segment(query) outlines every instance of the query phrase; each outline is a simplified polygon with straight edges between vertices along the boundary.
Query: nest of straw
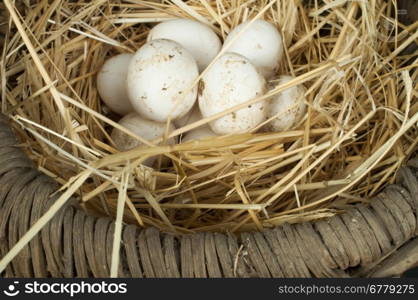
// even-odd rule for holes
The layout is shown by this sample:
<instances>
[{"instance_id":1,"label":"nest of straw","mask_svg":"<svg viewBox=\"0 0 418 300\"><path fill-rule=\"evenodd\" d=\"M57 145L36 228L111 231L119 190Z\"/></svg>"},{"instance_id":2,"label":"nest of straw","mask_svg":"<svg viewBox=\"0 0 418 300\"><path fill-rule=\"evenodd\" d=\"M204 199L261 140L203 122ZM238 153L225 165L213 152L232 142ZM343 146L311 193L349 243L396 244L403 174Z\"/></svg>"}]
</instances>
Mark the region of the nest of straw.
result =
<instances>
[{"instance_id":1,"label":"nest of straw","mask_svg":"<svg viewBox=\"0 0 418 300\"><path fill-rule=\"evenodd\" d=\"M417 125L418 119L418 62L415 44L418 40L418 22L400 22L405 13L389 1L274 1L260 0L238 1L202 0L140 1L136 0L116 1L18 1L19 5L6 0L2 9L2 25L1 80L2 112L13 117L16 130L24 142L22 146L41 170L61 183L69 198L73 194L79 198L80 205L91 212L116 216L126 222L180 232L211 231L241 231L273 226L286 222L298 222L326 217L340 212L353 203L365 202L385 185L392 182L398 169L415 151L418 143ZM145 41L148 31L157 22L179 17L194 19L209 25L223 38L238 24L248 19L263 18L277 25L283 35L285 46L285 58L278 73L294 75L295 79L286 84L277 86L270 93L252 101L257 102L296 84L303 84L307 89L308 113L298 127L285 132L244 134L211 138L169 146L152 140L142 147L119 153L110 137L111 128L116 127L135 137L132 133L117 125L118 117L103 106L96 89L96 74L107 58L119 53L136 51ZM158 169L145 168L140 162L153 155L167 157L170 163ZM211 119L204 119L167 134L177 136L191 129L208 123ZM10 21L3 16L10 13Z\"/></svg>"}]
</instances>

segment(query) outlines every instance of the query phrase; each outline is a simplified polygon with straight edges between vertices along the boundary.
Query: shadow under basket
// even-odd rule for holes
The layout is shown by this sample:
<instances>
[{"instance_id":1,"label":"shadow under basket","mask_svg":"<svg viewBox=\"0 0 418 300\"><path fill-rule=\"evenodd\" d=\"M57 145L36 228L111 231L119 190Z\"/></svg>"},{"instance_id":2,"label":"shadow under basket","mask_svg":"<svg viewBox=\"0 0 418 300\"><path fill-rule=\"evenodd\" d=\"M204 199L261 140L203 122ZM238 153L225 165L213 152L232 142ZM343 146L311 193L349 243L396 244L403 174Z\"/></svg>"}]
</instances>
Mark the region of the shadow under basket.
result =
<instances>
[{"instance_id":1,"label":"shadow under basket","mask_svg":"<svg viewBox=\"0 0 418 300\"><path fill-rule=\"evenodd\" d=\"M232 235L210 232L181 235L164 234L155 228L141 229L133 225L123 226L119 270L119 277L339 277L375 277L398 276L418 263L418 180L418 159L414 158L398 171L398 184L387 185L385 189L370 201L370 205L357 204L342 214L318 221L282 225L269 230ZM76 201L72 198L7 266L4 277L108 277L110 272L115 222L109 218L91 216L76 207ZM2 258L61 195L56 192L58 184L52 179L37 170L33 163L19 147L19 143L9 125L9 120L1 114L0 121L0 253Z\"/></svg>"}]
</instances>

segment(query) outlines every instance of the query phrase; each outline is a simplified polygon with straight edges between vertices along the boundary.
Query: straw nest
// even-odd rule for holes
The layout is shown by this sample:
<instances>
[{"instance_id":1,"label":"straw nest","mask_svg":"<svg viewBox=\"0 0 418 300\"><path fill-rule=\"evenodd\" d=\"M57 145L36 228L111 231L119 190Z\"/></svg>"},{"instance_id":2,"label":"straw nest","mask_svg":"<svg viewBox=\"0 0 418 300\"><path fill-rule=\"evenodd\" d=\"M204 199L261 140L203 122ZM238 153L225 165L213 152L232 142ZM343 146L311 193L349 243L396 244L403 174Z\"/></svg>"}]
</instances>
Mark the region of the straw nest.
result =
<instances>
[{"instance_id":1,"label":"straw nest","mask_svg":"<svg viewBox=\"0 0 418 300\"><path fill-rule=\"evenodd\" d=\"M388 1L274 1L260 0L238 1L204 0L138 1L17 1L5 0L2 9L0 38L4 40L1 55L1 111L13 117L15 128L23 141L22 145L41 171L53 177L63 185L64 197L79 196L81 207L98 214L108 214L126 222L179 232L223 230L234 231L258 229L283 223L317 219L339 213L352 203L365 202L386 184L392 182L398 169L415 151L418 141L417 129L418 113L418 61L416 48L411 46L418 41L418 21L403 24L399 21L405 13ZM245 20L263 18L277 25L283 35L286 49L279 73L297 76L291 82L278 86L270 93L250 102L257 102L296 84L303 84L307 89L308 113L298 127L290 131L271 133L254 133L212 138L170 146L148 140L146 146L122 153L117 151L109 135L118 120L100 101L95 84L97 72L108 57L124 52L135 52L145 41L148 31L155 23L178 17L191 18L210 25L223 38L238 24ZM140 165L145 158L159 154L170 159L169 165L155 170ZM176 136L210 121L203 120L167 133L167 137Z\"/></svg>"}]
</instances>

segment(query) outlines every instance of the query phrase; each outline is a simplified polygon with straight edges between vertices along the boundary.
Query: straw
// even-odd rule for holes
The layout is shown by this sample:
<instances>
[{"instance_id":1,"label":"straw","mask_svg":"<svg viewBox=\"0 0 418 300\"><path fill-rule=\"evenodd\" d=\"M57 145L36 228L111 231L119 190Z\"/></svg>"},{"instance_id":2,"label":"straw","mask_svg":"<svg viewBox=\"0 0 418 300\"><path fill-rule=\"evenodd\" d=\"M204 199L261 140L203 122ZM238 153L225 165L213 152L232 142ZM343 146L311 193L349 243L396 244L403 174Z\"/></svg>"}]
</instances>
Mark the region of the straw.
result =
<instances>
[{"instance_id":1,"label":"straw","mask_svg":"<svg viewBox=\"0 0 418 300\"><path fill-rule=\"evenodd\" d=\"M327 217L335 213L334 204L341 208L376 194L388 183L393 182L398 169L417 150L418 76L418 54L407 52L417 40L418 22L406 25L399 23L395 6L385 0L365 1L224 1L219 0L161 1L96 1L85 3L42 1L34 7L5 0L4 5L10 16L10 24L0 36L4 40L0 68L2 111L11 116L24 149L42 172L54 178L63 186L61 190L69 197L69 191L80 196L83 204L96 213L113 216L117 220L112 259L112 276L117 276L119 231L122 222L156 227L162 230L180 233L210 231L242 231L267 227L285 222L299 222ZM147 140L118 125L120 117L110 112L100 99L96 86L96 75L107 58L119 53L135 51L145 43L148 32L156 23L181 17L188 18L207 24L223 39L238 24L260 18L273 23L282 34L286 47L284 56L276 75L291 74L294 79L242 104L174 130L161 139ZM288 88L304 84L307 113L295 127L282 132L267 132L264 125L247 133L207 138L173 145L165 144L166 138L177 137L254 103L265 101ZM119 151L111 138L111 131L116 128L142 143L140 147L124 152ZM23 245L53 217L54 211L49 211L0 264L3 268ZM140 164L153 155L159 157L161 167L149 168ZM204 72L229 48L225 47ZM200 76L190 88L199 83Z\"/></svg>"}]
</instances>

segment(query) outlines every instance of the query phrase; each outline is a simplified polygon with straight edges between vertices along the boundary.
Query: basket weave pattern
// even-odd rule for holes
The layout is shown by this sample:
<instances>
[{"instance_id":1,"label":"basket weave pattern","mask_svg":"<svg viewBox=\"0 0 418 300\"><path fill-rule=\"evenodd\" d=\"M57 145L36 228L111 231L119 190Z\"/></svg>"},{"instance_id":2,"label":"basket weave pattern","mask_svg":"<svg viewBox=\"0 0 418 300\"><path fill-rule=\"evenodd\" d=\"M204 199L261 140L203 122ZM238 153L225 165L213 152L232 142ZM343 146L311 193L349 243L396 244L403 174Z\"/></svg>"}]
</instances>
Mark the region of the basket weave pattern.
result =
<instances>
[{"instance_id":1,"label":"basket weave pattern","mask_svg":"<svg viewBox=\"0 0 418 300\"><path fill-rule=\"evenodd\" d=\"M418 242L414 239L418 234L418 160L410 160L409 165L399 169L399 184L391 185L370 201L370 205L360 204L354 206L343 214L319 221L296 224L287 224L260 232L243 233L239 236L210 232L177 236L160 232L154 228L142 229L133 225L124 225L120 257L119 276L124 277L325 277L380 276L396 275L417 262ZM78 208L75 198L71 200L18 255L6 269L5 277L108 277L110 273L114 223L111 219L90 216ZM0 256L4 256L23 235L42 215L59 196L55 191L60 187L54 180L39 172L20 147L6 117L0 114ZM409 241L408 245L403 247L404 254L397 253L400 259L389 255ZM378 265L387 257L383 268Z\"/></svg>"}]
</instances>

